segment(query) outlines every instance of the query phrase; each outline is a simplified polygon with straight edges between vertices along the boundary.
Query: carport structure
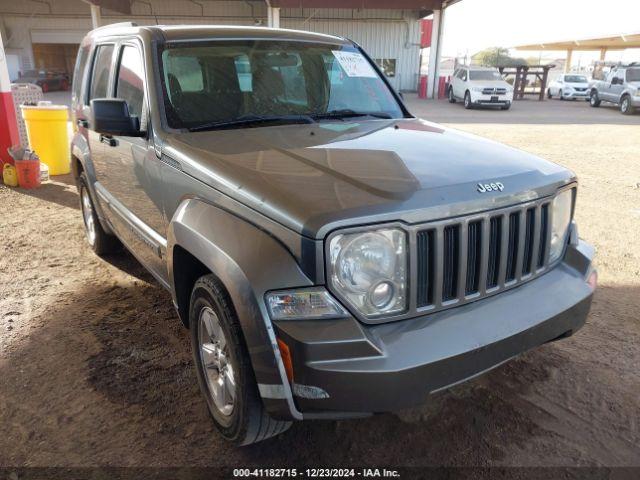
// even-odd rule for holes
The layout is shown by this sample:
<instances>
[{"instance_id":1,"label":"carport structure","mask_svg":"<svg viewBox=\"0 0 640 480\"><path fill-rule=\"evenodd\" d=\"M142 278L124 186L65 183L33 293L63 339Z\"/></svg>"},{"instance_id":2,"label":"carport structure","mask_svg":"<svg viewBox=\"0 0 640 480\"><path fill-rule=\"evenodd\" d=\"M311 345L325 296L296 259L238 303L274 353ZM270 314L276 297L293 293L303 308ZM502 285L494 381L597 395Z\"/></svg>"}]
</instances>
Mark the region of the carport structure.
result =
<instances>
[{"instance_id":1,"label":"carport structure","mask_svg":"<svg viewBox=\"0 0 640 480\"><path fill-rule=\"evenodd\" d=\"M604 61L607 51L614 50L622 50L634 48L640 48L640 32L635 32L601 37L578 39L573 39L550 42L529 44L513 47L514 49L524 51L565 51L566 55L565 72L570 72L572 57L574 51L600 51L600 61Z\"/></svg>"}]
</instances>

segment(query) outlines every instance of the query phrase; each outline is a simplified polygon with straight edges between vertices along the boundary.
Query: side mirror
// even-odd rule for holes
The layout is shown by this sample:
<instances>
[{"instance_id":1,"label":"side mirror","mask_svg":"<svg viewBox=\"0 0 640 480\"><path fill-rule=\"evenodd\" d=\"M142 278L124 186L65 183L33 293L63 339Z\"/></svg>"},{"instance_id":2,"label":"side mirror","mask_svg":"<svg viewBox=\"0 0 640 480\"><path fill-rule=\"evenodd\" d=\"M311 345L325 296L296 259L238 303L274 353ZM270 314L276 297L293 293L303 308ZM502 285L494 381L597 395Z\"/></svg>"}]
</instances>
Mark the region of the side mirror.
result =
<instances>
[{"instance_id":1,"label":"side mirror","mask_svg":"<svg viewBox=\"0 0 640 480\"><path fill-rule=\"evenodd\" d=\"M102 134L135 137L143 136L146 133L140 131L140 122L138 116L130 116L127 101L120 99L107 99L104 98L91 100L90 104L91 108L90 123L90 129Z\"/></svg>"}]
</instances>

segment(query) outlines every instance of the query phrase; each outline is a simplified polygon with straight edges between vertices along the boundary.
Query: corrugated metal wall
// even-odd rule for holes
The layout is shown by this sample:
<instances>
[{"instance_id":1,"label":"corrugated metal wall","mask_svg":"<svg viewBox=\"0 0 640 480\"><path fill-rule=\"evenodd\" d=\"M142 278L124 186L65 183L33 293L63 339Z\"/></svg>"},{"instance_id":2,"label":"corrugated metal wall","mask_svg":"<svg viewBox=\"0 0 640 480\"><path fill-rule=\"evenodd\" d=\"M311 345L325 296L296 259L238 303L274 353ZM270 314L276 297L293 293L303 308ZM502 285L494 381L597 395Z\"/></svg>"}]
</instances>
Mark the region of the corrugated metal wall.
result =
<instances>
[{"instance_id":1,"label":"corrugated metal wall","mask_svg":"<svg viewBox=\"0 0 640 480\"><path fill-rule=\"evenodd\" d=\"M414 12L403 10L302 9L281 9L281 27L313 31L347 37L357 42L375 59L396 59L396 76L389 79L396 89L416 90L418 77L420 26ZM46 3L18 2L11 0L0 0L0 20L4 25L8 37L5 41L5 47L19 53L23 71L33 66L32 38L63 37L70 43L78 42L91 27L89 6L80 0L49 0L50 9ZM125 18L119 14L103 10L103 23L112 23L131 19L139 24L202 24L253 25L257 23L266 24L267 11L264 1L211 1L195 3L187 0L153 0L132 2L132 15Z\"/></svg>"}]
</instances>

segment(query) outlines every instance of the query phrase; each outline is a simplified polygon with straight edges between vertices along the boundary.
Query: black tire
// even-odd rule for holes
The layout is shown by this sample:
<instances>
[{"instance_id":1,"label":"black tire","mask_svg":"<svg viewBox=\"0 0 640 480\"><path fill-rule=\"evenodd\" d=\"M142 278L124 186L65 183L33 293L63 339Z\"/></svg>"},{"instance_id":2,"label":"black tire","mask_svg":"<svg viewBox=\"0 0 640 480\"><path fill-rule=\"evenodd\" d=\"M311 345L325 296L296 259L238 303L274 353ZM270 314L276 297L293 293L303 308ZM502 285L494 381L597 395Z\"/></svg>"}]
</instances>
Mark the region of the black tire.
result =
<instances>
[{"instance_id":1,"label":"black tire","mask_svg":"<svg viewBox=\"0 0 640 480\"><path fill-rule=\"evenodd\" d=\"M547 97L548 99L552 99L552 96L550 88L548 88L547 91Z\"/></svg>"},{"instance_id":2,"label":"black tire","mask_svg":"<svg viewBox=\"0 0 640 480\"><path fill-rule=\"evenodd\" d=\"M631 99L629 95L625 95L621 98L620 105L620 110L622 114L627 115L631 115L635 113L635 109L633 105L631 103Z\"/></svg>"},{"instance_id":3,"label":"black tire","mask_svg":"<svg viewBox=\"0 0 640 480\"><path fill-rule=\"evenodd\" d=\"M509 110L511 107L511 103L508 103L508 104L501 106L501 110Z\"/></svg>"},{"instance_id":4,"label":"black tire","mask_svg":"<svg viewBox=\"0 0 640 480\"><path fill-rule=\"evenodd\" d=\"M80 206L81 212L83 216L83 221L85 233L85 237L89 245L97 255L102 256L118 251L122 245L116 237L105 232L101 224L96 211L94 202L88 187L89 183L85 173L83 171L78 178L78 187Z\"/></svg>"},{"instance_id":5,"label":"black tire","mask_svg":"<svg viewBox=\"0 0 640 480\"><path fill-rule=\"evenodd\" d=\"M259 395L255 378L241 328L230 299L221 282L211 273L198 279L193 288L190 301L189 320L193 356L200 388L204 396L213 421L218 430L225 439L237 445L247 445L261 441L286 431L290 427L291 422L272 419L265 410ZM235 387L232 411L225 414L216 404L208 384L200 346L200 321L202 313L206 308L214 312L225 337L225 353L232 368Z\"/></svg>"},{"instance_id":6,"label":"black tire","mask_svg":"<svg viewBox=\"0 0 640 480\"><path fill-rule=\"evenodd\" d=\"M591 107L599 107L601 103L601 101L596 90L592 90L590 94L589 102Z\"/></svg>"},{"instance_id":7,"label":"black tire","mask_svg":"<svg viewBox=\"0 0 640 480\"><path fill-rule=\"evenodd\" d=\"M456 103L456 100L454 96L452 87L450 87L448 91L448 99L449 103Z\"/></svg>"},{"instance_id":8,"label":"black tire","mask_svg":"<svg viewBox=\"0 0 640 480\"><path fill-rule=\"evenodd\" d=\"M560 89L558 92L559 100L563 101L564 99L562 94L562 90Z\"/></svg>"},{"instance_id":9,"label":"black tire","mask_svg":"<svg viewBox=\"0 0 640 480\"><path fill-rule=\"evenodd\" d=\"M464 108L467 109L471 109L473 105L471 101L469 90L465 92L464 101Z\"/></svg>"}]
</instances>

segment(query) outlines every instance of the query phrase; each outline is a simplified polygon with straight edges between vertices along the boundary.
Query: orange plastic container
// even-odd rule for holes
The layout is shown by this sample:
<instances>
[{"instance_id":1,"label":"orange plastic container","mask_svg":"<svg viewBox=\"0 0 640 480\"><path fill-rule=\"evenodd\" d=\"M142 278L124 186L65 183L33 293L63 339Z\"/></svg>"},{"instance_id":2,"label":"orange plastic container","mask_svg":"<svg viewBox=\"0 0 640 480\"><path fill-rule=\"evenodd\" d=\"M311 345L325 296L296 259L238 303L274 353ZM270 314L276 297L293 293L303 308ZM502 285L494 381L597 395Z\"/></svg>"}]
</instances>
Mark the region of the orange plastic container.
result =
<instances>
[{"instance_id":1,"label":"orange plastic container","mask_svg":"<svg viewBox=\"0 0 640 480\"><path fill-rule=\"evenodd\" d=\"M39 187L41 183L40 178L40 160L21 160L15 162L15 166L17 174L19 187L27 189L31 189Z\"/></svg>"}]
</instances>

